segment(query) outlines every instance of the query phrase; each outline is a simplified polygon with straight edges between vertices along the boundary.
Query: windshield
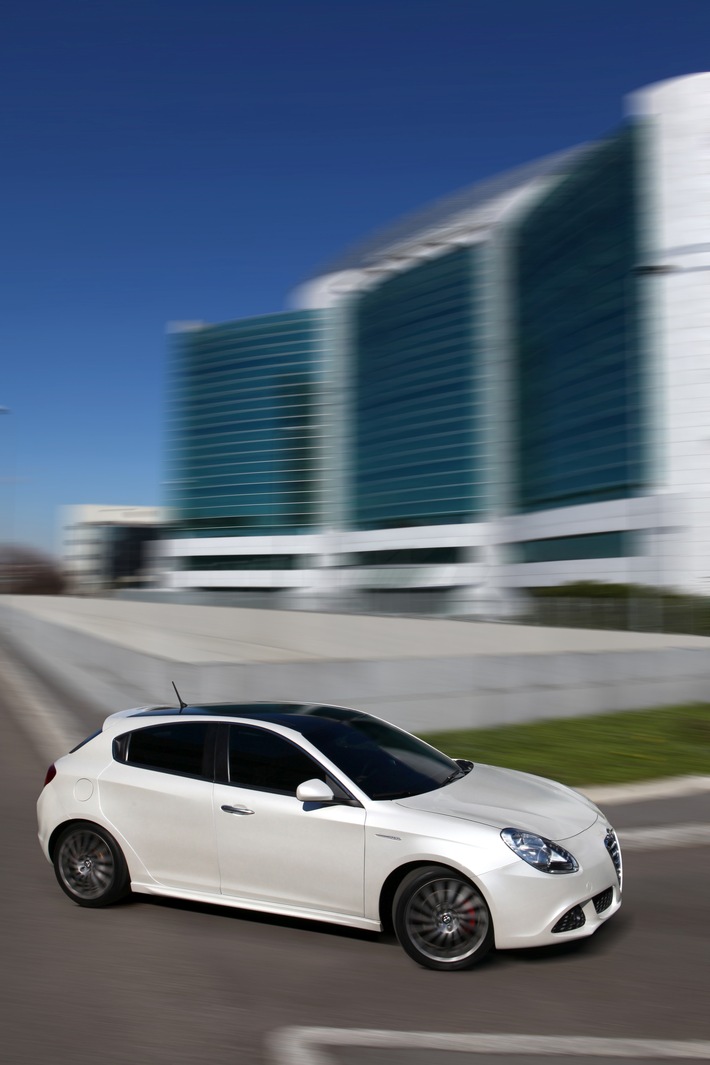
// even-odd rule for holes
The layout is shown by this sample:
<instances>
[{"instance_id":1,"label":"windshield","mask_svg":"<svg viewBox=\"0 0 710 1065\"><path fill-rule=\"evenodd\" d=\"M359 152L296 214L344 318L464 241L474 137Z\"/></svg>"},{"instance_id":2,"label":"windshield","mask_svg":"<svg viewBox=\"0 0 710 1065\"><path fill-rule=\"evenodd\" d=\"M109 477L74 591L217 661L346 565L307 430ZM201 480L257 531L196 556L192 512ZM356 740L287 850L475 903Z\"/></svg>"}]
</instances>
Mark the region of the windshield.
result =
<instances>
[{"instance_id":1,"label":"windshield","mask_svg":"<svg viewBox=\"0 0 710 1065\"><path fill-rule=\"evenodd\" d=\"M351 718L346 722L325 721L316 735L310 737L323 753L371 799L378 800L402 798L434 790L464 775L466 771L455 761L411 735L381 721L363 715Z\"/></svg>"}]
</instances>

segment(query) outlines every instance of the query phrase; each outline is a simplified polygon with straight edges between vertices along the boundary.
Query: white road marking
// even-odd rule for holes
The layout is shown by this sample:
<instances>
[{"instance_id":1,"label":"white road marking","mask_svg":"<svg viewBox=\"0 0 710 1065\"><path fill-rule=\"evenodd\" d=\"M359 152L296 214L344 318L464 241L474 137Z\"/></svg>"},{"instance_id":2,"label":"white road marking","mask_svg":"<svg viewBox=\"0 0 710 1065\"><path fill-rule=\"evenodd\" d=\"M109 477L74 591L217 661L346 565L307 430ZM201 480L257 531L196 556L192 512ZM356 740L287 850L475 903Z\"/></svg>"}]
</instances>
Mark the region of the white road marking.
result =
<instances>
[{"instance_id":1,"label":"white road marking","mask_svg":"<svg viewBox=\"0 0 710 1065\"><path fill-rule=\"evenodd\" d=\"M671 825L630 829L619 829L618 833L621 845L622 855L630 851L652 850L688 846L697 846L710 844L710 824L698 823L687 823Z\"/></svg>"},{"instance_id":2,"label":"white road marking","mask_svg":"<svg viewBox=\"0 0 710 1065\"><path fill-rule=\"evenodd\" d=\"M348 1047L425 1050L463 1052L469 1055L532 1055L581 1056L624 1059L710 1061L710 1041L685 1041L642 1039L615 1039L578 1036L562 1037L476 1033L465 1034L306 1027L291 1027L272 1032L269 1041L273 1065L337 1065L336 1058L327 1052L327 1048Z\"/></svg>"}]
</instances>

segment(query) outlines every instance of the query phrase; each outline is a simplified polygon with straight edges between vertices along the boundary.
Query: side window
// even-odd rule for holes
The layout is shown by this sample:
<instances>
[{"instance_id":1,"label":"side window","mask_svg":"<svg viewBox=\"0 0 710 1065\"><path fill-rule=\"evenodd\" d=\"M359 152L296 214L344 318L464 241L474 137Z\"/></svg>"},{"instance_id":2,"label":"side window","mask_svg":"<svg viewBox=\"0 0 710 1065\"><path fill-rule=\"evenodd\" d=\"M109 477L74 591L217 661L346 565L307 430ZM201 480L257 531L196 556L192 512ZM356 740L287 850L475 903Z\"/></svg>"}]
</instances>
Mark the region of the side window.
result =
<instances>
[{"instance_id":1,"label":"side window","mask_svg":"<svg viewBox=\"0 0 710 1065\"><path fill-rule=\"evenodd\" d=\"M260 789L295 795L298 785L307 780L315 778L326 781L325 771L311 757L285 738L266 729L231 724L229 732L229 782L243 787Z\"/></svg>"},{"instance_id":2,"label":"side window","mask_svg":"<svg viewBox=\"0 0 710 1065\"><path fill-rule=\"evenodd\" d=\"M207 722L172 722L128 732L114 742L114 756L119 760L132 765L173 773L212 778L212 771L206 772L205 758L207 739L210 726Z\"/></svg>"}]
</instances>

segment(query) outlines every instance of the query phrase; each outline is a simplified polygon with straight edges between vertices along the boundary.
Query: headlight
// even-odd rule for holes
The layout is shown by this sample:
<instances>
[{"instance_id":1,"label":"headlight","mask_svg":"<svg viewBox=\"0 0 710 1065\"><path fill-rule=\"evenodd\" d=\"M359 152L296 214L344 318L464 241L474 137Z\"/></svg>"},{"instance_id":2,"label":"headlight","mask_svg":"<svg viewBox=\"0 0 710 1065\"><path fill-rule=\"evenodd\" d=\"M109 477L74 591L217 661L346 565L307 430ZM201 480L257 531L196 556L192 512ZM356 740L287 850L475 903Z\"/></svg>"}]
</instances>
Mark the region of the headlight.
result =
<instances>
[{"instance_id":1,"label":"headlight","mask_svg":"<svg viewBox=\"0 0 710 1065\"><path fill-rule=\"evenodd\" d=\"M553 874L576 872L579 867L575 858L561 846L535 834L514 828L507 828L501 831L501 837L508 847L523 860L540 871Z\"/></svg>"}]
</instances>

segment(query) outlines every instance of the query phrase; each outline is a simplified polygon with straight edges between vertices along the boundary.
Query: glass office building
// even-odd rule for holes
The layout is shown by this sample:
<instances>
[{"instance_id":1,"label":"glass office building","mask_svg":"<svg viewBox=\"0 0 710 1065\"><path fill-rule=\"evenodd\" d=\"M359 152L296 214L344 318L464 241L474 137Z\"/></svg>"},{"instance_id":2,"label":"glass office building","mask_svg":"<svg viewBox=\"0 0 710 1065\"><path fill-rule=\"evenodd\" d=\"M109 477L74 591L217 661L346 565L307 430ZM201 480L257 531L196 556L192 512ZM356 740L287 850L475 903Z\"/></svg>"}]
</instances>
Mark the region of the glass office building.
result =
<instances>
[{"instance_id":1,"label":"glass office building","mask_svg":"<svg viewBox=\"0 0 710 1065\"><path fill-rule=\"evenodd\" d=\"M397 223L344 254L294 292L296 311L180 333L176 348L171 477L176 533L165 549L179 564L173 578L176 587L269 587L342 602L348 594L364 605L426 594L431 608L453 613L500 612L518 589L579 579L664 585L704 592L710 537L710 458L706 430L710 415L710 313L706 287L710 256L710 74L699 74L642 89L628 100L627 117L617 130L599 140L486 180Z\"/></svg>"},{"instance_id":2,"label":"glass office building","mask_svg":"<svg viewBox=\"0 0 710 1065\"><path fill-rule=\"evenodd\" d=\"M588 154L517 226L513 240L513 282L517 312L515 324L515 378L517 382L517 506L525 511L621 498L637 493L643 484L641 394L638 358L636 265L638 261L637 133L631 125Z\"/></svg>"},{"instance_id":3,"label":"glass office building","mask_svg":"<svg viewBox=\"0 0 710 1065\"><path fill-rule=\"evenodd\" d=\"M172 530L190 554L177 553L183 570L212 575L232 570L255 571L274 568L272 551L252 550L250 538L297 536L317 528L321 520L324 446L322 427L322 386L326 311L306 310L275 314L212 326L188 324L172 333L173 365L170 403L168 500ZM301 552L291 550L278 558L278 568L295 568ZM222 551L225 538L238 541Z\"/></svg>"},{"instance_id":4,"label":"glass office building","mask_svg":"<svg viewBox=\"0 0 710 1065\"><path fill-rule=\"evenodd\" d=\"M484 510L485 457L479 384L480 320L476 313L481 270L480 250L468 247L449 252L386 280L359 300L353 314L353 459L355 470L352 498L352 526L359 529L438 525L471 521Z\"/></svg>"}]
</instances>

